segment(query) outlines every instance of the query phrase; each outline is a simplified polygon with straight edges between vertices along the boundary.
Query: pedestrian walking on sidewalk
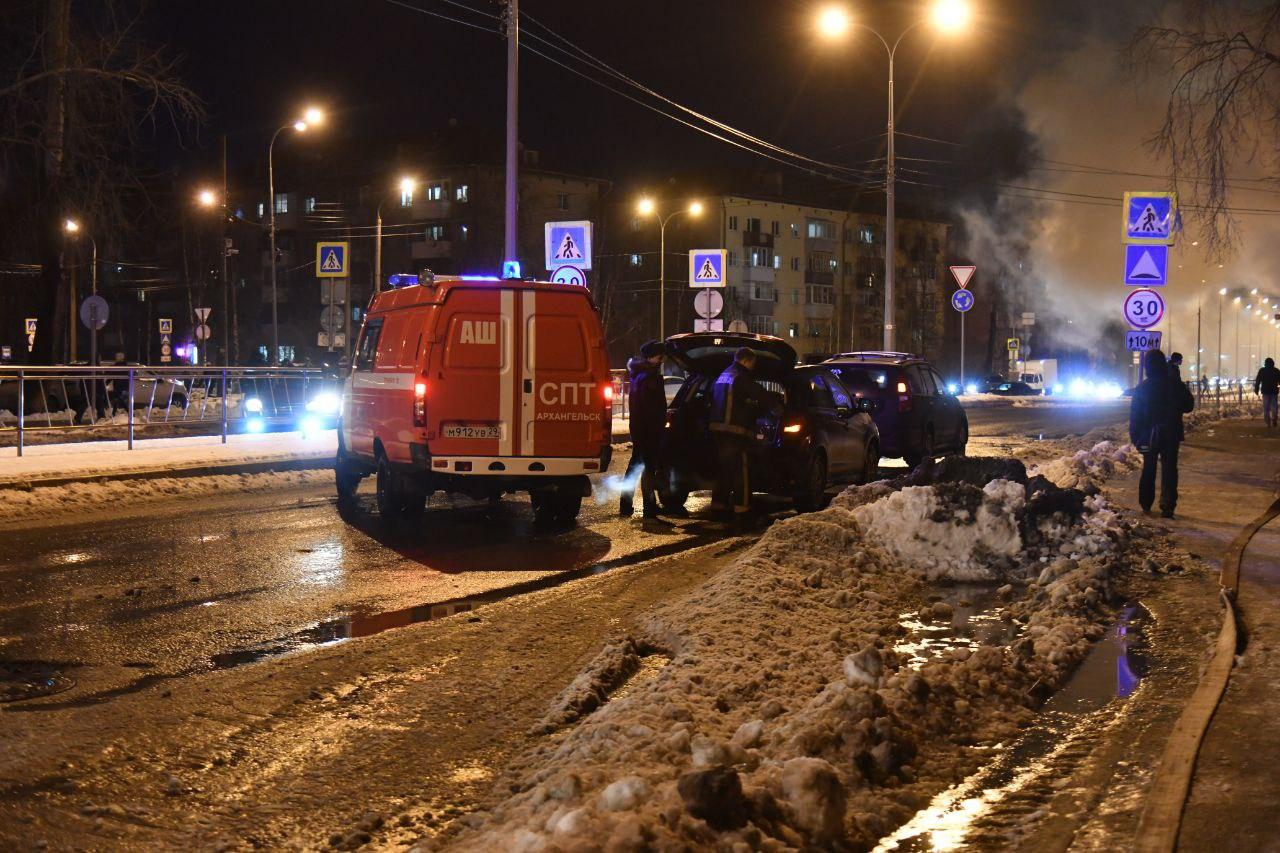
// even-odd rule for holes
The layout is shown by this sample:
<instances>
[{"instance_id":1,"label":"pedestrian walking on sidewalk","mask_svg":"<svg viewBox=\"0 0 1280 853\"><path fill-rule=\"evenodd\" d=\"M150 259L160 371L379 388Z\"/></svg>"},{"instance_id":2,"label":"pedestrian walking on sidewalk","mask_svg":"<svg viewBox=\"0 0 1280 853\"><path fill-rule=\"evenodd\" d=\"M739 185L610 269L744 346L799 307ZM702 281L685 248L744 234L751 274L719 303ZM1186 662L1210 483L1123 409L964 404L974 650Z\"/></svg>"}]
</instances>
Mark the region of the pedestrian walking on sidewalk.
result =
<instances>
[{"instance_id":1,"label":"pedestrian walking on sidewalk","mask_svg":"<svg viewBox=\"0 0 1280 853\"><path fill-rule=\"evenodd\" d=\"M768 405L768 394L753 376L758 357L750 347L741 347L735 354L734 362L720 374L713 386L709 427L717 455L717 476L712 505L720 510L731 509L734 524L746 526L750 506L749 451L755 434L756 420Z\"/></svg>"},{"instance_id":2,"label":"pedestrian walking on sidewalk","mask_svg":"<svg viewBox=\"0 0 1280 853\"><path fill-rule=\"evenodd\" d=\"M1259 370L1254 383L1254 392L1262 396L1264 421L1267 427L1277 427L1278 406L1280 391L1280 369L1276 368L1274 359L1269 357L1264 360L1264 366Z\"/></svg>"},{"instance_id":3,"label":"pedestrian walking on sidewalk","mask_svg":"<svg viewBox=\"0 0 1280 853\"><path fill-rule=\"evenodd\" d=\"M643 515L647 518L654 518L660 513L656 490L662 437L665 424L666 402L662 370L662 364L665 358L665 344L655 340L643 344L639 357L631 359L628 364L631 438L632 442L632 454L625 473L620 502L620 516L631 517L634 511L633 498L637 475L642 496Z\"/></svg>"},{"instance_id":4,"label":"pedestrian walking on sidewalk","mask_svg":"<svg viewBox=\"0 0 1280 853\"><path fill-rule=\"evenodd\" d=\"M1173 518L1177 502L1178 472L1178 453L1181 442L1185 439L1182 416L1194 409L1194 398L1175 371L1171 368L1160 350L1149 351L1144 360L1145 378L1134 391L1131 405L1130 436L1132 443L1143 454L1143 465L1139 485L1139 502L1144 512L1150 512L1155 501L1157 466L1160 470L1160 507L1163 518Z\"/></svg>"}]
</instances>

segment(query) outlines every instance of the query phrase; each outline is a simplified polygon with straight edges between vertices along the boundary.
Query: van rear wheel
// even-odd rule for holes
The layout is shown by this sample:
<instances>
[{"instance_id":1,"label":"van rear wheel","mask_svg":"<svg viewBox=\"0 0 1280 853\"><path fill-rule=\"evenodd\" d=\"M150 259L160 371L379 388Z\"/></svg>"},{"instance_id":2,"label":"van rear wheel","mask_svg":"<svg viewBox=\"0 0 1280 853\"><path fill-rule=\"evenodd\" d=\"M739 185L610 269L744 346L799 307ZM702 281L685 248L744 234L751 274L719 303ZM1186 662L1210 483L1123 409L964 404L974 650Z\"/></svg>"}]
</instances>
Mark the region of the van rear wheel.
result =
<instances>
[{"instance_id":1,"label":"van rear wheel","mask_svg":"<svg viewBox=\"0 0 1280 853\"><path fill-rule=\"evenodd\" d=\"M385 519L391 519L403 515L407 507L406 497L401 478L394 473L386 456L379 454L376 473L376 501L380 515Z\"/></svg>"}]
</instances>

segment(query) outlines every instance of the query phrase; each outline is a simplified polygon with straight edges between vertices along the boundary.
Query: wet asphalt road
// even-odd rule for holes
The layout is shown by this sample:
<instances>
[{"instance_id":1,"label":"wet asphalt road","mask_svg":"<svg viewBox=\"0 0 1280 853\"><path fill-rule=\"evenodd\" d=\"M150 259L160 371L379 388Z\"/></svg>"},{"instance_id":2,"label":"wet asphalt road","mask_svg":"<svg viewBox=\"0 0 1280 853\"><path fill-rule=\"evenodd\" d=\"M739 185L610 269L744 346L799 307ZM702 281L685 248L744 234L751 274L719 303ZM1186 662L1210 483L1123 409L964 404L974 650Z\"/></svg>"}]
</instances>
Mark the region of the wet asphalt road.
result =
<instances>
[{"instance_id":1,"label":"wet asphalt road","mask_svg":"<svg viewBox=\"0 0 1280 853\"><path fill-rule=\"evenodd\" d=\"M532 588L694 547L724 535L697 518L672 524L618 519L614 503L585 502L579 526L559 531L535 531L527 498L509 496L498 506L435 496L422 522L387 526L377 515L367 480L357 507L340 512L327 479L266 494L232 494L113 510L110 515L55 527L6 530L0 565L0 661L49 661L65 665L79 683L67 694L67 702L97 703L171 677L237 665L346 637L364 635L465 610L494 591ZM974 409L969 413L975 453L990 452L999 438L1058 437L1113 423L1124 415L1126 402L1102 406ZM696 511L706 498L694 497L689 508Z\"/></svg>"}]
</instances>

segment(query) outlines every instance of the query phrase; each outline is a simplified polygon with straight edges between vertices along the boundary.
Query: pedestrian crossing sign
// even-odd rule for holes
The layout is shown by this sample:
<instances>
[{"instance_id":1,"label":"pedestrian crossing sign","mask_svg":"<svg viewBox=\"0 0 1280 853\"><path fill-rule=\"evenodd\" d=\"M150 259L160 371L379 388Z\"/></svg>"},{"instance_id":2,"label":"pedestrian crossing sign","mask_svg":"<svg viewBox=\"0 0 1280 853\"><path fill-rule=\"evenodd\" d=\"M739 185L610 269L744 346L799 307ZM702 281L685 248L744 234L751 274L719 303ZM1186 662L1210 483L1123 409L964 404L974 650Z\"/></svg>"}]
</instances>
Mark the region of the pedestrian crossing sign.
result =
<instances>
[{"instance_id":1,"label":"pedestrian crossing sign","mask_svg":"<svg viewBox=\"0 0 1280 853\"><path fill-rule=\"evenodd\" d=\"M725 274L727 251L723 249L707 249L705 250L691 250L689 254L690 268L690 287L697 288L717 288L726 286Z\"/></svg>"},{"instance_id":2,"label":"pedestrian crossing sign","mask_svg":"<svg viewBox=\"0 0 1280 853\"><path fill-rule=\"evenodd\" d=\"M1126 192L1124 198L1124 242L1133 244L1168 245L1173 243L1178 220L1177 199L1176 193L1166 192Z\"/></svg>"},{"instance_id":3,"label":"pedestrian crossing sign","mask_svg":"<svg viewBox=\"0 0 1280 853\"><path fill-rule=\"evenodd\" d=\"M566 222L548 222L544 224L545 246L545 268L549 271L554 271L564 267L571 267L581 270L590 270L592 266L593 227L591 221L570 221Z\"/></svg>"},{"instance_id":4,"label":"pedestrian crossing sign","mask_svg":"<svg viewBox=\"0 0 1280 853\"><path fill-rule=\"evenodd\" d=\"M316 278L346 278L349 274L349 242L318 242L316 246Z\"/></svg>"}]
</instances>

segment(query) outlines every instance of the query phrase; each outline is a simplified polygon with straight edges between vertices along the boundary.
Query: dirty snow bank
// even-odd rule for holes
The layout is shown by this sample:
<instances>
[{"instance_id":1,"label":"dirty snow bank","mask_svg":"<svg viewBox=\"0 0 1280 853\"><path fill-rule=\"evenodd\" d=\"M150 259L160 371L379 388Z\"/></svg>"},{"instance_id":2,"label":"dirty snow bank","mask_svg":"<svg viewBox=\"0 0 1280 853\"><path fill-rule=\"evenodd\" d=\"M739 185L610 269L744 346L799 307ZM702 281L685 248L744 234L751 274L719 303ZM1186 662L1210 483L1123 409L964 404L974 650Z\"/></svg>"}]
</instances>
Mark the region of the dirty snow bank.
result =
<instances>
[{"instance_id":1,"label":"dirty snow bank","mask_svg":"<svg viewBox=\"0 0 1280 853\"><path fill-rule=\"evenodd\" d=\"M174 478L163 478L77 483L29 490L7 489L0 493L0 523L38 517L42 519L57 513L78 510L101 509L105 507L174 498L187 499L196 495L233 491L245 492L278 490L296 486L332 483L333 473L328 469L247 474L220 475Z\"/></svg>"},{"instance_id":2,"label":"dirty snow bank","mask_svg":"<svg viewBox=\"0 0 1280 853\"><path fill-rule=\"evenodd\" d=\"M1032 718L1034 705L1063 680L1102 629L1114 577L1123 569L1129 527L1098 498L1059 489L1043 479L1028 480L1017 461L968 459L922 466L900 480L849 489L826 510L776 523L751 550L699 588L650 612L635 635L613 642L553 706L536 744L500 781L492 811L472 815L455 845L465 850L566 850L867 848L973 767L973 744L1007 739ZM956 650L913 666L892 649L902 635L904 614L943 614L929 604L928 578L981 577L1008 581L1001 594L1011 599L1001 615L1017 628L1012 644ZM672 661L648 681L611 700L609 694L640 648L661 649Z\"/></svg>"}]
</instances>

